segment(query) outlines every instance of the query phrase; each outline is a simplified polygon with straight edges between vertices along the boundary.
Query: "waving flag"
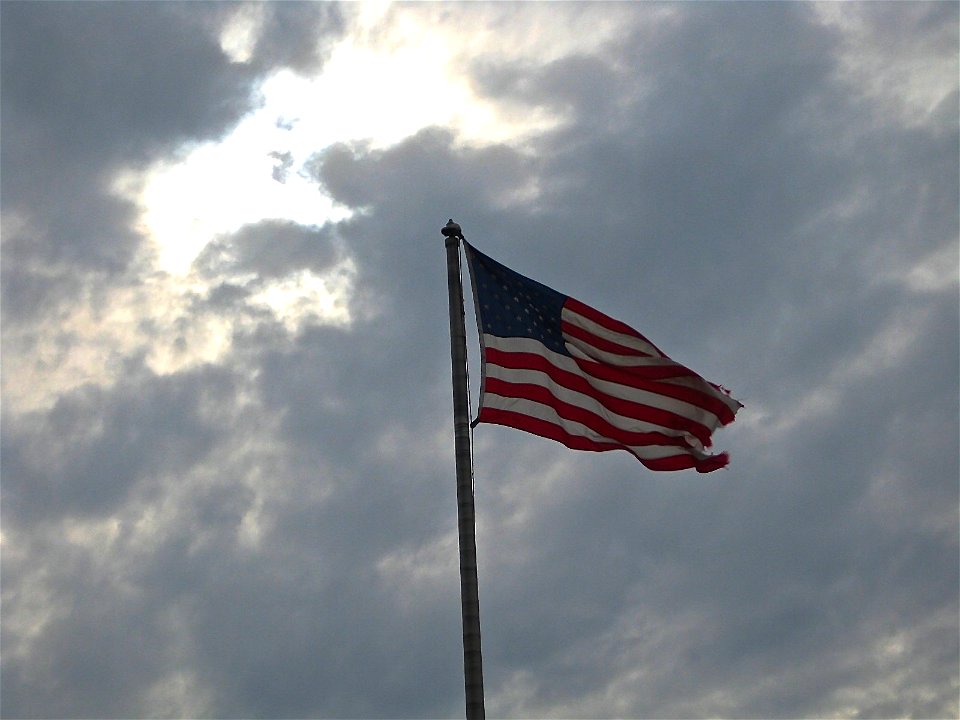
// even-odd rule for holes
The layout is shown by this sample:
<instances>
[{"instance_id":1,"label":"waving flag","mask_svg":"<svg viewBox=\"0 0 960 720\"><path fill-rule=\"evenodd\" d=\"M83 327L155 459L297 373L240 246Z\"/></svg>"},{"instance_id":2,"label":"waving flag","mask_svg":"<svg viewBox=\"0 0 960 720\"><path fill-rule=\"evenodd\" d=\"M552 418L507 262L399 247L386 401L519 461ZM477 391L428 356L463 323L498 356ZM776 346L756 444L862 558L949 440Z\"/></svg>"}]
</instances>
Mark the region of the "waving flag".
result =
<instances>
[{"instance_id":1,"label":"waving flag","mask_svg":"<svg viewBox=\"0 0 960 720\"><path fill-rule=\"evenodd\" d=\"M474 292L483 356L483 379L478 421L509 426L561 442L569 448L594 451L625 449L651 470L695 469L706 474L728 464L728 454L708 454L713 430L731 422L741 406L727 391L670 359L636 330L574 299L510 270L464 242Z\"/></svg>"}]
</instances>

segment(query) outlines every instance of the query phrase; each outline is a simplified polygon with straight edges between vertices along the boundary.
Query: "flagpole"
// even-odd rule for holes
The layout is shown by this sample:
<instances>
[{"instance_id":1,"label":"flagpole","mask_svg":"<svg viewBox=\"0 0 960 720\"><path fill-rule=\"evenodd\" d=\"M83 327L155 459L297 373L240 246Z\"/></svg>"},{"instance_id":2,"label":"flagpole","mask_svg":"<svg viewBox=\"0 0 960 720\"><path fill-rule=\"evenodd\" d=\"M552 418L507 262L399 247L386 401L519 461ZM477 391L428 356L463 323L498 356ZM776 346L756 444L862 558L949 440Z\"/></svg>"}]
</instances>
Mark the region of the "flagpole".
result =
<instances>
[{"instance_id":1,"label":"flagpole","mask_svg":"<svg viewBox=\"0 0 960 720\"><path fill-rule=\"evenodd\" d=\"M445 238L448 286L454 414L461 594L464 660L464 676L467 720L483 720L485 716L483 697L482 663L475 530L475 516L467 389L467 362L463 296L460 272L460 241L464 239L460 226L451 219L441 231Z\"/></svg>"}]
</instances>

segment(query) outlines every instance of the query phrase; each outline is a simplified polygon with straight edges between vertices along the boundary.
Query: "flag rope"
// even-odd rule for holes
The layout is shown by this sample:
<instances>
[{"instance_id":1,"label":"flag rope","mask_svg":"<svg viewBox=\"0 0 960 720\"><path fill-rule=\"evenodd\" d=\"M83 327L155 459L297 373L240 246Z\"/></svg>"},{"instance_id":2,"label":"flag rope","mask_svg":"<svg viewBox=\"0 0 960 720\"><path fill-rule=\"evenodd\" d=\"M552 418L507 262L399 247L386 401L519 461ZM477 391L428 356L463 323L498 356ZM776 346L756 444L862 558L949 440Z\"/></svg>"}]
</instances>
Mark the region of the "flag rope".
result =
<instances>
[{"instance_id":1,"label":"flag rope","mask_svg":"<svg viewBox=\"0 0 960 720\"><path fill-rule=\"evenodd\" d=\"M473 420L474 416L472 406L472 391L469 367L469 347L464 336L464 368L466 381L468 414L469 423L470 451L471 492L475 497L474 448L474 432L475 424ZM465 259L465 252L462 247L462 244L458 244L458 273L460 278L461 294L461 304L463 301L463 264L462 260Z\"/></svg>"}]
</instances>

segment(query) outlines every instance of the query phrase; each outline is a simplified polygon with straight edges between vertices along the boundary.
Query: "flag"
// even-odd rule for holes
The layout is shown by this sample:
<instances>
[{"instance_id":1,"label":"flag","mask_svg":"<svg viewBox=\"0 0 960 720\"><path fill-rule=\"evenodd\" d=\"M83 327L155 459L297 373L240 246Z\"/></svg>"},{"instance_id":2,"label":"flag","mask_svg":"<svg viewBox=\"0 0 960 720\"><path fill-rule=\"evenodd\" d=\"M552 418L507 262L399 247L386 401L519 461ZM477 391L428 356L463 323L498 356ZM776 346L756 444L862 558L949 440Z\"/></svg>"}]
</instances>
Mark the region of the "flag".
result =
<instances>
[{"instance_id":1,"label":"flag","mask_svg":"<svg viewBox=\"0 0 960 720\"><path fill-rule=\"evenodd\" d=\"M581 302L507 268L464 242L472 284L481 342L483 375L479 413L476 421L508 426L561 442L569 448L592 451L627 450L650 470L677 470L693 468L704 474L725 466L729 459L726 453L709 455L714 430L733 421L741 405L726 391L666 356L639 332Z\"/></svg>"}]
</instances>

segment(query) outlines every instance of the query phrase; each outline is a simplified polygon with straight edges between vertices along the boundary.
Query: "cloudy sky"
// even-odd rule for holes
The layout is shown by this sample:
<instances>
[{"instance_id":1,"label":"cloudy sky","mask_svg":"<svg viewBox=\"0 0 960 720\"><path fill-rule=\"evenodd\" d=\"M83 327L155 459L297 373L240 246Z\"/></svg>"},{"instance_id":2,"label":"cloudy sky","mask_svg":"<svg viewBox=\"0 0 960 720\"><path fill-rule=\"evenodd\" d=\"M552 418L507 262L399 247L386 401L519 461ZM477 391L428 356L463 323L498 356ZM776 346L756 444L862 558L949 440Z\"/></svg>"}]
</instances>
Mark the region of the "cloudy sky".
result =
<instances>
[{"instance_id":1,"label":"cloudy sky","mask_svg":"<svg viewBox=\"0 0 960 720\"><path fill-rule=\"evenodd\" d=\"M445 256L439 228L453 216L478 250L635 326L672 357L729 388L746 407L715 439L732 464L714 474L648 472L625 452L586 454L503 427L480 425L474 433L480 593L487 715L507 717L957 717L960 668L958 633L958 4L326 4L2 3L2 715L6 717L378 718L463 716L463 689ZM470 333L473 407L480 387L475 333Z\"/></svg>"}]
</instances>

